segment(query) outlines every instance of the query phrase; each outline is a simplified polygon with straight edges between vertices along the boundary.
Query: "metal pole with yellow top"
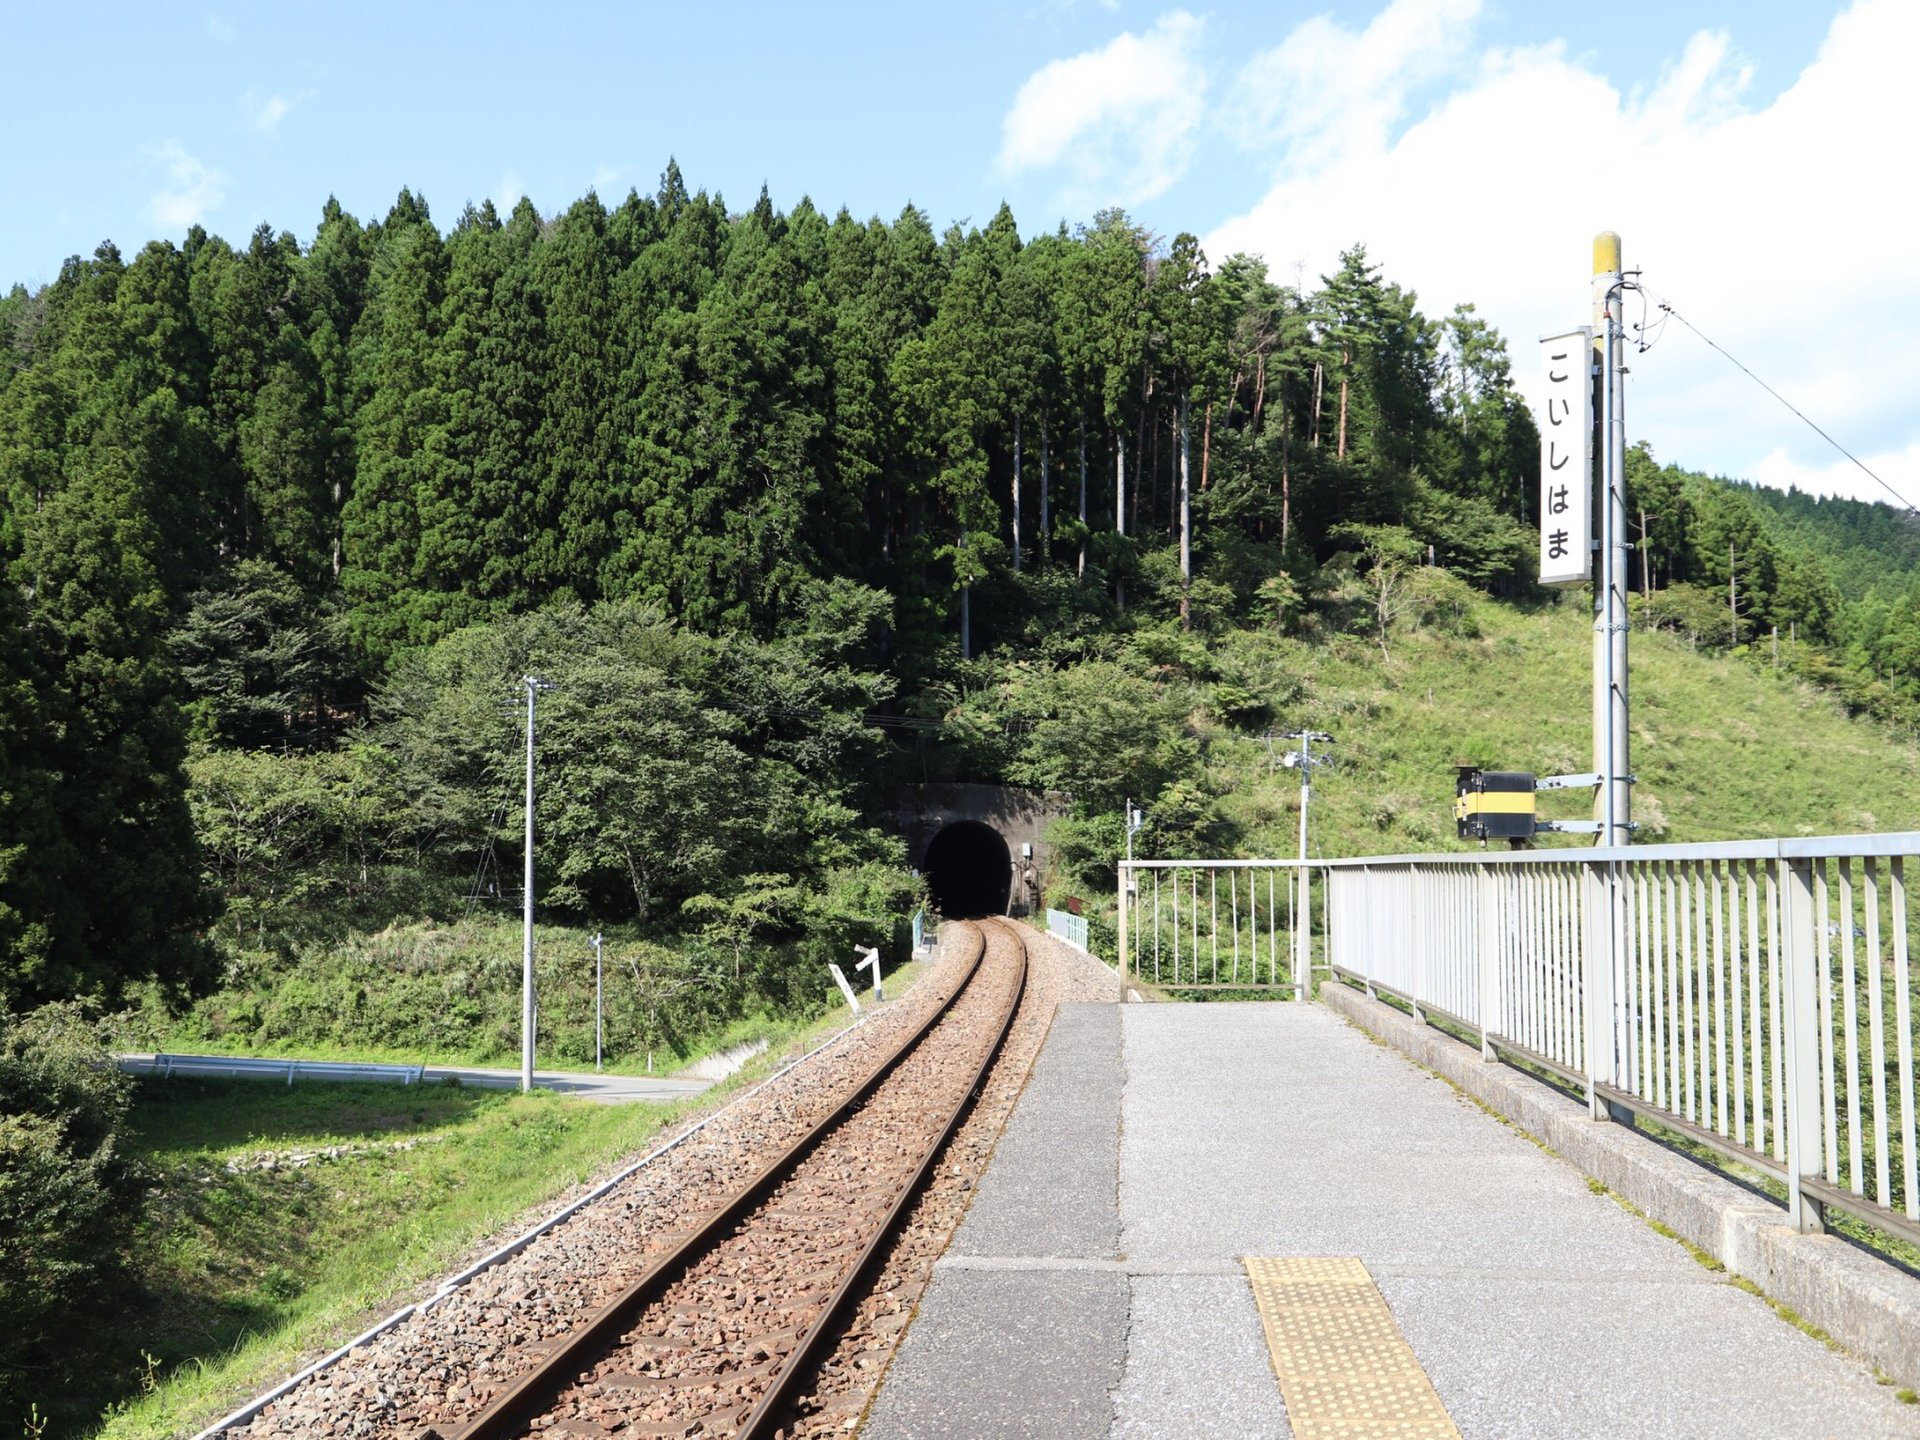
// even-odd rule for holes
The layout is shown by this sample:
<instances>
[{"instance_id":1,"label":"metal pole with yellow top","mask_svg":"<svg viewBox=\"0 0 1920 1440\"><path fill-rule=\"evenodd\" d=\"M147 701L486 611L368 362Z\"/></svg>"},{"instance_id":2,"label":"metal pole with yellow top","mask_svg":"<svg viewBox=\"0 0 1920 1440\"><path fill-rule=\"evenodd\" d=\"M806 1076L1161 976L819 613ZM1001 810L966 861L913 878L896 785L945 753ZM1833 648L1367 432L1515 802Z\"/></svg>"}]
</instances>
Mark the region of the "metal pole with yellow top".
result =
<instances>
[{"instance_id":1,"label":"metal pole with yellow top","mask_svg":"<svg viewBox=\"0 0 1920 1440\"><path fill-rule=\"evenodd\" d=\"M1601 847L1625 846L1630 840L1628 693L1628 582L1623 395L1623 268L1620 236L1610 230L1595 237L1593 263L1594 340L1598 427L1596 454L1599 547L1595 557L1594 696L1595 769L1600 779L1597 807ZM1608 864L1603 874L1588 871L1590 934L1585 990L1588 1107L1594 1121L1611 1117L1600 1086L1619 1083L1624 1034L1621 1000L1627 995L1624 923L1618 865Z\"/></svg>"},{"instance_id":2,"label":"metal pole with yellow top","mask_svg":"<svg viewBox=\"0 0 1920 1440\"><path fill-rule=\"evenodd\" d=\"M1598 546L1593 567L1595 601L1593 691L1594 770L1602 778L1595 800L1601 846L1626 845L1630 836L1628 693L1628 567L1625 480L1625 432L1623 397L1622 248L1619 234L1606 230L1595 237L1593 248L1594 364L1599 435L1595 447Z\"/></svg>"}]
</instances>

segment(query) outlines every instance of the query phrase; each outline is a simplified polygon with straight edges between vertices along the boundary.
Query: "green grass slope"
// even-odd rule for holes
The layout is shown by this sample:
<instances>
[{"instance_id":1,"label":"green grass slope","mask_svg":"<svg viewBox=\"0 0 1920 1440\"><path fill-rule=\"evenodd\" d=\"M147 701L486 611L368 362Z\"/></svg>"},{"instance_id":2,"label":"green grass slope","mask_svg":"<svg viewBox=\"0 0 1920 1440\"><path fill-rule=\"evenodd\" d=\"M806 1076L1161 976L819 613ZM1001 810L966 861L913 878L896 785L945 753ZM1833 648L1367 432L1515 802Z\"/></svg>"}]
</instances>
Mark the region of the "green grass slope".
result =
<instances>
[{"instance_id":1,"label":"green grass slope","mask_svg":"<svg viewBox=\"0 0 1920 1440\"><path fill-rule=\"evenodd\" d=\"M1532 609L1479 602L1460 634L1411 633L1393 637L1386 659L1373 642L1343 635L1320 647L1271 636L1235 636L1233 647L1262 651L1260 668L1291 674L1299 698L1274 708L1277 730L1311 726L1334 734L1340 766L1317 780L1313 799L1311 848L1325 857L1476 848L1455 840L1451 809L1456 762L1550 774L1591 770L1591 619L1582 596ZM1920 747L1886 727L1847 716L1834 697L1757 659L1704 656L1669 634L1636 630L1631 637L1630 682L1634 808L1640 844L1920 829ZM1297 845L1298 777L1272 763L1266 741L1220 729L1209 736L1210 771L1228 793L1222 805L1242 827L1246 853L1292 855ZM1590 817L1591 790L1542 796L1543 816ZM1587 844L1581 837L1542 837L1541 848Z\"/></svg>"}]
</instances>

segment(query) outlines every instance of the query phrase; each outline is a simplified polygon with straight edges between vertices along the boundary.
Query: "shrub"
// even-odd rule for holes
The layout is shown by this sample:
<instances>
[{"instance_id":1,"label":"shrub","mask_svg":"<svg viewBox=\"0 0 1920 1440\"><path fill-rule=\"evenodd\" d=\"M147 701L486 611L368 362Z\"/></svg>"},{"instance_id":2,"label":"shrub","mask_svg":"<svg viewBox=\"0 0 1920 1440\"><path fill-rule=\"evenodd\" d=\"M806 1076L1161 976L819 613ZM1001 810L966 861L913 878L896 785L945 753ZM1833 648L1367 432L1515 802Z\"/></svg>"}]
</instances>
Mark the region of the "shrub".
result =
<instances>
[{"instance_id":1,"label":"shrub","mask_svg":"<svg viewBox=\"0 0 1920 1440\"><path fill-rule=\"evenodd\" d=\"M21 1016L0 1009L0 1423L7 1423L67 1388L84 1370L85 1339L112 1292L146 1187L145 1170L120 1155L119 1134L129 1103L130 1081L115 1068L95 1025L78 1006L60 1003Z\"/></svg>"}]
</instances>

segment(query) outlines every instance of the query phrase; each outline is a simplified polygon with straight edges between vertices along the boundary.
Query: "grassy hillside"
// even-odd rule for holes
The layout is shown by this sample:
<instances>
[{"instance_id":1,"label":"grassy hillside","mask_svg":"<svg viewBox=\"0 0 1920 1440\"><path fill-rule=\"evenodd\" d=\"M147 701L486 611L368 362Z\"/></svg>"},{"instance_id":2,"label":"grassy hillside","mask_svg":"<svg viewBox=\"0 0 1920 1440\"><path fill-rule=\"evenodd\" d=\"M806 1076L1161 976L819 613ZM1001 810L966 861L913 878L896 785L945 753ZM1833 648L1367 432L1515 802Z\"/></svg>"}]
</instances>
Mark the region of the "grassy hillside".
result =
<instances>
[{"instance_id":1,"label":"grassy hillside","mask_svg":"<svg viewBox=\"0 0 1920 1440\"><path fill-rule=\"evenodd\" d=\"M1384 660L1379 645L1350 636L1319 647L1276 636L1237 636L1230 646L1298 684L1298 700L1274 707L1277 730L1312 726L1333 733L1341 764L1315 784L1311 844L1327 856L1470 848L1452 838L1453 765L1462 761L1547 774L1591 769L1591 622L1582 597L1527 610L1485 601L1474 606L1462 635L1411 634L1395 637ZM1847 716L1833 695L1771 668L1768 657L1734 659L1699 654L1671 634L1634 632L1631 648L1632 765L1640 778L1633 802L1641 842L1677 842L1920 828L1920 746L1882 726ZM1298 778L1271 764L1265 741L1215 725L1208 736L1209 770L1226 793L1221 806L1241 827L1246 852L1292 854L1297 843ZM1542 798L1542 813L1571 819L1588 815L1591 792L1570 792ZM1569 837L1542 841L1543 847L1583 843Z\"/></svg>"}]
</instances>

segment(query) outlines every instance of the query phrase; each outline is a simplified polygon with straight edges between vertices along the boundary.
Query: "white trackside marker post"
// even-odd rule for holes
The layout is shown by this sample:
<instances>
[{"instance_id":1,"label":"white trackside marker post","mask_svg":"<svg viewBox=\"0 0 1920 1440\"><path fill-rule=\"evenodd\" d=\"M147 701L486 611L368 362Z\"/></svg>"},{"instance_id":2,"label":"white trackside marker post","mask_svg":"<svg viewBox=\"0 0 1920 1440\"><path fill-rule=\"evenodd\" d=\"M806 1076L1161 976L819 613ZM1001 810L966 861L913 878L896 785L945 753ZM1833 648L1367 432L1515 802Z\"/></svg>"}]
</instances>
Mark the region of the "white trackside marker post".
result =
<instances>
[{"instance_id":1,"label":"white trackside marker post","mask_svg":"<svg viewBox=\"0 0 1920 1440\"><path fill-rule=\"evenodd\" d=\"M880 954L877 947L856 947L855 953L865 957L855 963L856 972L861 969L871 969L872 973L874 999L876 1003L884 1002Z\"/></svg>"},{"instance_id":2,"label":"white trackside marker post","mask_svg":"<svg viewBox=\"0 0 1920 1440\"><path fill-rule=\"evenodd\" d=\"M837 963L829 962L829 969L852 1010L857 1015L861 1009L854 989L841 968Z\"/></svg>"}]
</instances>

